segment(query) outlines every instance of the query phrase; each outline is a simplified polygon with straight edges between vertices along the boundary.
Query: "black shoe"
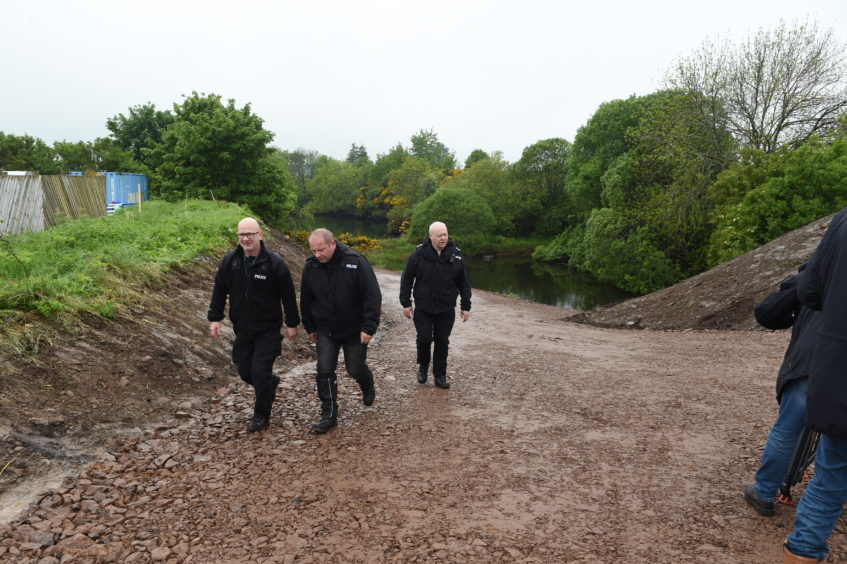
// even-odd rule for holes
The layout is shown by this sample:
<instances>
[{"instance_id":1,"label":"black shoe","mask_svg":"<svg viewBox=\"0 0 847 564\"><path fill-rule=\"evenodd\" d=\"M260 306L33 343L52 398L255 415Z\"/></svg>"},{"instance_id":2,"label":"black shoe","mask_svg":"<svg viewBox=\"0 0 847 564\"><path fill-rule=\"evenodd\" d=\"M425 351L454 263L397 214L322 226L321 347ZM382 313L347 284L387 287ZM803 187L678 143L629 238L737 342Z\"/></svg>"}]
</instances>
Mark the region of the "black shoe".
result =
<instances>
[{"instance_id":1,"label":"black shoe","mask_svg":"<svg viewBox=\"0 0 847 564\"><path fill-rule=\"evenodd\" d=\"M372 383L368 390L362 392L362 400L365 406L371 406L374 402L376 393L375 392L375 387Z\"/></svg>"},{"instance_id":2,"label":"black shoe","mask_svg":"<svg viewBox=\"0 0 847 564\"><path fill-rule=\"evenodd\" d=\"M438 388L446 389L450 388L450 384L447 379L446 375L436 375L434 380L435 386L440 387Z\"/></svg>"},{"instance_id":3,"label":"black shoe","mask_svg":"<svg viewBox=\"0 0 847 564\"><path fill-rule=\"evenodd\" d=\"M319 422L315 423L311 427L312 432L316 434L324 434L337 425L337 419L334 417L322 417Z\"/></svg>"},{"instance_id":4,"label":"black shoe","mask_svg":"<svg viewBox=\"0 0 847 564\"><path fill-rule=\"evenodd\" d=\"M755 488L755 484L750 484L745 489L743 493L743 497L751 507L761 515L766 516L773 516L775 513L773 502L767 502L761 499L758 495Z\"/></svg>"},{"instance_id":5,"label":"black shoe","mask_svg":"<svg viewBox=\"0 0 847 564\"><path fill-rule=\"evenodd\" d=\"M428 375L427 373L427 369L422 367L418 370L417 377L417 381L421 384L422 384L426 383Z\"/></svg>"},{"instance_id":6,"label":"black shoe","mask_svg":"<svg viewBox=\"0 0 847 564\"><path fill-rule=\"evenodd\" d=\"M252 433L260 431L268 427L269 425L269 417L254 416L253 418L246 428L247 432Z\"/></svg>"}]
</instances>

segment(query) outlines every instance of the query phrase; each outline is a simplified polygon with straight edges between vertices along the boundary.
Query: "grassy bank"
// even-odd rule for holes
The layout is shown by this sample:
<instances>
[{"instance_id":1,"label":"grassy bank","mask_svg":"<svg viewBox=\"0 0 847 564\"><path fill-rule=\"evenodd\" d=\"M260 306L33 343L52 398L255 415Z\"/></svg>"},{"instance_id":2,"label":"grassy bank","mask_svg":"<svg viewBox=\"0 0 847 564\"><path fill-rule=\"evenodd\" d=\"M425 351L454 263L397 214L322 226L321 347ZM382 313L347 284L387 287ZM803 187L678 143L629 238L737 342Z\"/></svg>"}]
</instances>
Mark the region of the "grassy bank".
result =
<instances>
[{"instance_id":1,"label":"grassy bank","mask_svg":"<svg viewBox=\"0 0 847 564\"><path fill-rule=\"evenodd\" d=\"M110 318L139 298L146 286L159 282L169 270L185 264L200 254L216 252L233 244L236 223L248 213L234 204L190 200L176 203L154 201L144 204L141 210L126 208L111 216L70 221L43 232L0 237L0 319L5 337L14 340L14 327L38 319L46 319L61 326L69 326L82 316L88 314Z\"/></svg>"}]
</instances>

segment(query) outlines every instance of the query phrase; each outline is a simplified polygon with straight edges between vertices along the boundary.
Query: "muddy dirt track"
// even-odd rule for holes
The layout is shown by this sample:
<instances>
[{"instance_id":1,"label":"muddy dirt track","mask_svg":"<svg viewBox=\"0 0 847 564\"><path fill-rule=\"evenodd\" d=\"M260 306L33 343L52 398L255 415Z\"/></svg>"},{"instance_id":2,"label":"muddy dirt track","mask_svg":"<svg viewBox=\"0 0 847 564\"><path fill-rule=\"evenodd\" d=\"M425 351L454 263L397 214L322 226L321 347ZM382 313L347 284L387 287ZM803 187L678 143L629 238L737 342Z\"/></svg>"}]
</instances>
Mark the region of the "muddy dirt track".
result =
<instances>
[{"instance_id":1,"label":"muddy dirt track","mask_svg":"<svg viewBox=\"0 0 847 564\"><path fill-rule=\"evenodd\" d=\"M112 439L95 463L51 490L0 529L0 562L259 562L779 562L782 541L791 528L794 507L780 506L774 518L759 517L741 501L741 488L751 479L775 413L774 378L789 336L785 333L754 332L617 330L566 322L569 311L475 291L471 322L456 325L451 342L449 392L415 382L414 329L397 306L398 274L378 272L384 295L384 325L368 355L379 392L374 407L364 407L354 381L340 377L341 414L338 428L323 437L308 434L319 410L314 392L314 363L278 362L282 383L269 430L251 436L242 431L251 413L252 392L232 377L209 398L195 400L143 433ZM841 522L832 540L831 562L847 560L847 545ZM197 312L197 340L206 324Z\"/></svg>"}]
</instances>

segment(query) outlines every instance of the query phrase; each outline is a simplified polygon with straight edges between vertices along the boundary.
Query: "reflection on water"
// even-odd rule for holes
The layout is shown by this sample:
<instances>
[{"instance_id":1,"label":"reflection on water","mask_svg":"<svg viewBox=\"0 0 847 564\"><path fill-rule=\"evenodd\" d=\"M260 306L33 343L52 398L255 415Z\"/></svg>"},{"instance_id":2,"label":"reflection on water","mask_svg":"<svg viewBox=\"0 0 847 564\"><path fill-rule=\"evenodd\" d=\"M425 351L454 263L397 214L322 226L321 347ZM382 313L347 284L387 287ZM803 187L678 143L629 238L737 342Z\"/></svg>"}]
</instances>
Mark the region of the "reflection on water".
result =
<instances>
[{"instance_id":1,"label":"reflection on water","mask_svg":"<svg viewBox=\"0 0 847 564\"><path fill-rule=\"evenodd\" d=\"M481 257L468 257L471 282L473 287L540 303L583 310L629 298L633 296L607 284L601 283L589 275L571 270L562 265L532 261L529 256L498 256L488 262ZM292 225L290 229L311 231L317 227L326 227L335 234L348 233L379 238L386 237L386 220L372 220L318 215L311 219Z\"/></svg>"},{"instance_id":2,"label":"reflection on water","mask_svg":"<svg viewBox=\"0 0 847 564\"><path fill-rule=\"evenodd\" d=\"M527 256L499 256L491 260L485 260L481 257L470 257L469 263L471 283L473 287L540 303L583 310L634 297L630 294L611 286L600 282L589 275L571 270L562 265L533 261Z\"/></svg>"}]
</instances>

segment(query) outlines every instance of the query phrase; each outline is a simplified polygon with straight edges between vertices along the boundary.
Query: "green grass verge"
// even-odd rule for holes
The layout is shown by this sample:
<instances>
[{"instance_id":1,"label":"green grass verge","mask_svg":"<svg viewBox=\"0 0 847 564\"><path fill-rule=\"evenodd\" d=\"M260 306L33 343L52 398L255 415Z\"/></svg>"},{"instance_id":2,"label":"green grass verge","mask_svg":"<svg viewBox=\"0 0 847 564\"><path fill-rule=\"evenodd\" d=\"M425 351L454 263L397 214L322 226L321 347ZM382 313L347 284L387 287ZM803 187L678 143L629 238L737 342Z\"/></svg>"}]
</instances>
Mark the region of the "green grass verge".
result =
<instances>
[{"instance_id":1,"label":"green grass verge","mask_svg":"<svg viewBox=\"0 0 847 564\"><path fill-rule=\"evenodd\" d=\"M145 287L160 282L171 269L185 264L199 255L218 251L233 245L236 223L250 212L236 205L222 202L189 200L176 203L156 201L144 202L142 209L124 208L112 216L68 221L43 232L0 237L0 321L4 325L5 343L18 350L27 349L19 341L39 340L35 335L25 339L21 332L10 331L10 327L43 318L67 327L86 314L110 318L138 299Z\"/></svg>"}]
</instances>

